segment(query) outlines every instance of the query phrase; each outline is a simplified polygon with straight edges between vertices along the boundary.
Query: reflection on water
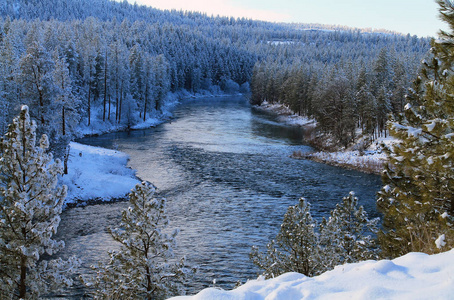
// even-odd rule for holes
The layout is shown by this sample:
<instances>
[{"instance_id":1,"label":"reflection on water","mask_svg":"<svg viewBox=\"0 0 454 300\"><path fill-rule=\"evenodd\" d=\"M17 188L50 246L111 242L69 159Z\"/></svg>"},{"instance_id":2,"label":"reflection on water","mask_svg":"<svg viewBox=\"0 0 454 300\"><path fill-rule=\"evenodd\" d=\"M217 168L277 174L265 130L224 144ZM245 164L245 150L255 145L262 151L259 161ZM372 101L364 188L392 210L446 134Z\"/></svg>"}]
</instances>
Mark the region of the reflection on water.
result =
<instances>
[{"instance_id":1,"label":"reflection on water","mask_svg":"<svg viewBox=\"0 0 454 300\"><path fill-rule=\"evenodd\" d=\"M138 177L156 184L161 195L167 197L170 226L179 228L177 256L186 256L189 264L199 266L199 271L188 285L188 292L192 293L210 285L215 278L216 285L225 288L232 288L236 282L256 277L258 271L247 258L252 245L264 247L270 238L275 236L288 206L294 205L302 195L311 202L314 217L325 216L350 190L354 190L367 210L375 214L375 194L381 184L378 176L364 174L303 160L293 160L288 156L295 150L307 151L311 149L304 144L302 130L297 127L284 126L276 121L275 117L250 107L243 97L230 98L217 98L190 100L178 107L173 121L149 130L110 134L104 136L82 139L83 143L117 149L130 155L130 166L137 170ZM128 203L116 203L67 210L64 215L61 230L68 247L64 255L81 253L87 265L106 257L106 251L114 246L105 233L105 226L115 226L120 218L120 212Z\"/></svg>"}]
</instances>

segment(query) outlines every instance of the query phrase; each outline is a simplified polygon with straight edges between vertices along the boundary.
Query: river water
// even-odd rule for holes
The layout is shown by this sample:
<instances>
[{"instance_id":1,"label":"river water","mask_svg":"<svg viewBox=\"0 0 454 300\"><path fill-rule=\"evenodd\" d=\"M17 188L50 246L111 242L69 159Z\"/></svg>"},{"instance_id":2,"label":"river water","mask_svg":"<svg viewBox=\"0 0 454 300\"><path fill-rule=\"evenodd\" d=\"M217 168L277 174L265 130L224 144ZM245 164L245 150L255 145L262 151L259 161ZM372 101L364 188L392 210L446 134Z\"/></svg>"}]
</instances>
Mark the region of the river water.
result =
<instances>
[{"instance_id":1,"label":"river water","mask_svg":"<svg viewBox=\"0 0 454 300\"><path fill-rule=\"evenodd\" d=\"M253 245L264 248L268 241L276 235L288 206L296 204L299 198L304 196L310 201L313 215L318 218L328 215L330 210L350 191L354 191L371 216L376 216L375 195L381 186L379 177L308 161L291 159L289 155L294 151L311 151L310 147L305 145L302 128L280 124L274 115L250 107L246 99L239 97L224 97L186 100L175 109L173 121L148 130L117 133L82 139L82 143L120 150L130 155L129 167L137 170L137 176L154 184L166 199L171 228L180 228L175 253L177 257L186 256L188 265L198 266L198 272L190 279L186 288L189 294L209 286L216 280L216 286L230 289L238 282L256 278L259 271L249 260L248 255ZM82 258L85 272L90 264L104 261L107 257L107 251L117 246L106 233L105 227L118 225L121 210L127 207L127 202L121 202L68 209L64 212L58 234L67 242L63 256L75 254Z\"/></svg>"}]
</instances>

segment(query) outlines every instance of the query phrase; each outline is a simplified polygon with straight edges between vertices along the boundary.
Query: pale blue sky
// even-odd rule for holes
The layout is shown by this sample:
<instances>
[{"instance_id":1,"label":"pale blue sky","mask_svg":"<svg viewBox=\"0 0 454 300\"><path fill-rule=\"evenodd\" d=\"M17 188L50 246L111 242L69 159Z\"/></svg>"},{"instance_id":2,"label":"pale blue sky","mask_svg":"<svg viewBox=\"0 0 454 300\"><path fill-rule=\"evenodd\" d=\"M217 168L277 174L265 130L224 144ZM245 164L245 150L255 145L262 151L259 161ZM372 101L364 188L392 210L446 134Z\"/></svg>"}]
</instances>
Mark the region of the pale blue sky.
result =
<instances>
[{"instance_id":1,"label":"pale blue sky","mask_svg":"<svg viewBox=\"0 0 454 300\"><path fill-rule=\"evenodd\" d=\"M135 0L139 3L163 9L180 9L206 12L210 15L223 15L273 21L330 24L364 28L386 29L404 33L416 34L420 36L436 36L438 30L446 26L438 19L438 6L434 0L382 0L378 1L370 0L279 0L275 1L261 0Z\"/></svg>"}]
</instances>

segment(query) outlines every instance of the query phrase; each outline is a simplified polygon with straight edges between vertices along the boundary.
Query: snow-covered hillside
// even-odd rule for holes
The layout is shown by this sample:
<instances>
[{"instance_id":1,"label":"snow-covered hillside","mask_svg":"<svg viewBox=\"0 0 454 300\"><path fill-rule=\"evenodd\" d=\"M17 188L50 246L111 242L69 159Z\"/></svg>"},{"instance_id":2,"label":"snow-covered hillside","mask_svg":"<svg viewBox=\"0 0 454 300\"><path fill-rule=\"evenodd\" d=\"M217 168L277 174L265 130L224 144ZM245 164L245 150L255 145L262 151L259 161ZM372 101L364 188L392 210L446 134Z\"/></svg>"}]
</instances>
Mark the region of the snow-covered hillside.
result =
<instances>
[{"instance_id":1,"label":"snow-covered hillside","mask_svg":"<svg viewBox=\"0 0 454 300\"><path fill-rule=\"evenodd\" d=\"M369 261L339 266L333 270L312 278L296 273L287 273L276 278L267 280L262 279L252 280L234 290L228 291L215 288L204 289L195 296L176 297L171 299L178 300L201 299L205 300L216 299L268 300L317 299L446 299L453 299L454 291L454 250L435 255L430 255L419 253L411 253L393 260Z\"/></svg>"}]
</instances>

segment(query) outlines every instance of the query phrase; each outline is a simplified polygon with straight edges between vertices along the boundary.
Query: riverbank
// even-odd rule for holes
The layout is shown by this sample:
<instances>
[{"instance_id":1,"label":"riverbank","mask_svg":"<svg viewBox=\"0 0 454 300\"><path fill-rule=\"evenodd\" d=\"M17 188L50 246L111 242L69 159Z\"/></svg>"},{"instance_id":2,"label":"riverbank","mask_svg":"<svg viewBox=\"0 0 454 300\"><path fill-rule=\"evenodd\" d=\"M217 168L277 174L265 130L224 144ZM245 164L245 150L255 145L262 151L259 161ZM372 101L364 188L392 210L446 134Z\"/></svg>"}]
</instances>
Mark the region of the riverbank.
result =
<instances>
[{"instance_id":1,"label":"riverbank","mask_svg":"<svg viewBox=\"0 0 454 300\"><path fill-rule=\"evenodd\" d=\"M184 99L190 99L212 97L219 97L232 96L231 94L227 94L217 89L213 89L211 90L203 90L197 93L191 93L185 90L182 90L174 93L169 92L163 102L164 103L160 110L148 114L144 121L138 112L128 117L131 119L132 124L128 125L124 123L119 124L115 122L115 120L107 118L107 120L103 121L103 112L101 107L93 107L92 115L90 125L88 125L88 118L86 117L79 122L76 135L79 138L90 136L96 136L114 132L118 132L132 130L140 130L155 127L172 119L172 110ZM236 95L242 95L240 92Z\"/></svg>"},{"instance_id":2,"label":"riverbank","mask_svg":"<svg viewBox=\"0 0 454 300\"><path fill-rule=\"evenodd\" d=\"M360 148L361 140L358 140L354 145L347 149L340 151L331 152L327 151L316 151L309 153L303 153L299 151L294 152L289 156L296 159L309 159L314 161L344 168L351 169L366 173L379 175L383 170L383 166L386 160L386 155L381 151L380 147L381 143L388 144L392 142L389 138L379 138L365 149L360 151L355 149ZM261 106L257 106L257 109L270 112L278 115L278 120L283 123L290 125L299 126L303 127L307 132L306 137L307 141L315 147L313 142L320 137L315 136L316 121L303 116L299 116L282 104L271 104L264 102Z\"/></svg>"},{"instance_id":3,"label":"riverbank","mask_svg":"<svg viewBox=\"0 0 454 300\"><path fill-rule=\"evenodd\" d=\"M385 154L371 151L365 151L363 154L359 151L331 152L326 152L320 151L311 153L303 154L300 152L294 152L290 157L297 159L309 159L318 162L340 167L359 171L370 174L375 174L380 175L383 169L383 165L386 158Z\"/></svg>"},{"instance_id":4,"label":"riverbank","mask_svg":"<svg viewBox=\"0 0 454 300\"><path fill-rule=\"evenodd\" d=\"M124 201L128 200L128 194L141 180L136 176L135 171L127 167L129 156L123 152L85 145L75 142L71 142L68 166L68 174L61 177L61 183L67 185L68 189L68 193L65 203L66 207L82 206L90 204L95 204L107 202ZM117 132L129 130L140 130L155 127L172 119L172 110L184 99L194 99L210 97L221 97L232 96L221 92L205 91L198 93L190 93L186 91L181 91L177 93L169 93L166 98L165 105L161 108L161 112L150 114L146 120L138 123L130 128L113 123L108 120L104 122L99 118L94 118L90 126L81 125L78 130L78 137L95 136L113 132Z\"/></svg>"},{"instance_id":5,"label":"riverbank","mask_svg":"<svg viewBox=\"0 0 454 300\"><path fill-rule=\"evenodd\" d=\"M85 145L74 142L70 142L70 152L68 164L68 174L61 177L61 183L67 185L68 189L68 194L66 198L65 205L69 207L74 206L82 206L88 204L126 200L129 193L140 180L135 176L135 171L127 167L129 156L123 152Z\"/></svg>"}]
</instances>

